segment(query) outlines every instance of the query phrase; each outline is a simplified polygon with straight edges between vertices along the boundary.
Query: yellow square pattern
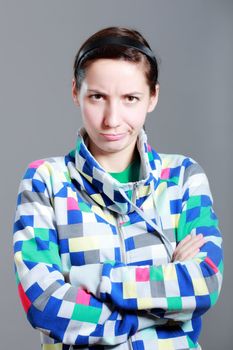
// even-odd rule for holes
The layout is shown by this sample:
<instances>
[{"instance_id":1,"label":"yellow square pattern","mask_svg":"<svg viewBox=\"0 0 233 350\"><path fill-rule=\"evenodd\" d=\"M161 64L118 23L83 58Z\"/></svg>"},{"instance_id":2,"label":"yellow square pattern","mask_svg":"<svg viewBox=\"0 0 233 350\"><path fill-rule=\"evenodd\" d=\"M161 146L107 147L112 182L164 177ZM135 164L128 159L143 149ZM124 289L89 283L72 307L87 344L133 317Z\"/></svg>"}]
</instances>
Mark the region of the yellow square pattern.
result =
<instances>
[{"instance_id":1,"label":"yellow square pattern","mask_svg":"<svg viewBox=\"0 0 233 350\"><path fill-rule=\"evenodd\" d=\"M101 195L97 193L98 194L91 194L90 197L104 207L105 206L106 206L105 202L103 200Z\"/></svg>"},{"instance_id":2,"label":"yellow square pattern","mask_svg":"<svg viewBox=\"0 0 233 350\"><path fill-rule=\"evenodd\" d=\"M91 184L92 182L92 177L81 171L80 172Z\"/></svg>"},{"instance_id":3,"label":"yellow square pattern","mask_svg":"<svg viewBox=\"0 0 233 350\"><path fill-rule=\"evenodd\" d=\"M170 339L159 339L158 342L158 350L174 350L174 348L173 341Z\"/></svg>"},{"instance_id":4,"label":"yellow square pattern","mask_svg":"<svg viewBox=\"0 0 233 350\"><path fill-rule=\"evenodd\" d=\"M19 251L15 253L14 259L16 263L19 262L23 262L22 252L20 251Z\"/></svg>"},{"instance_id":5,"label":"yellow square pattern","mask_svg":"<svg viewBox=\"0 0 233 350\"><path fill-rule=\"evenodd\" d=\"M62 350L63 345L60 343L56 343L58 344L43 344L42 349L43 350Z\"/></svg>"},{"instance_id":6,"label":"yellow square pattern","mask_svg":"<svg viewBox=\"0 0 233 350\"><path fill-rule=\"evenodd\" d=\"M150 309L154 307L153 299L151 298L138 298L138 307L139 311L141 309L145 310L146 309Z\"/></svg>"},{"instance_id":7,"label":"yellow square pattern","mask_svg":"<svg viewBox=\"0 0 233 350\"><path fill-rule=\"evenodd\" d=\"M175 265L171 263L163 266L162 265L163 270L164 280L168 280L169 281L173 280L177 280L177 276L175 266Z\"/></svg>"},{"instance_id":8,"label":"yellow square pattern","mask_svg":"<svg viewBox=\"0 0 233 350\"><path fill-rule=\"evenodd\" d=\"M207 286L204 280L205 279L193 279L192 281L194 289L195 296L196 295L200 296L203 295L207 295L209 294Z\"/></svg>"},{"instance_id":9,"label":"yellow square pattern","mask_svg":"<svg viewBox=\"0 0 233 350\"><path fill-rule=\"evenodd\" d=\"M115 224L115 220L114 216L109 213L109 214L104 212L99 206L95 205L93 205L91 209L93 213L94 213L104 219L111 224Z\"/></svg>"},{"instance_id":10,"label":"yellow square pattern","mask_svg":"<svg viewBox=\"0 0 233 350\"><path fill-rule=\"evenodd\" d=\"M67 197L75 199L77 202L77 197L75 192L69 187L67 189Z\"/></svg>"},{"instance_id":11,"label":"yellow square pattern","mask_svg":"<svg viewBox=\"0 0 233 350\"><path fill-rule=\"evenodd\" d=\"M162 159L162 168L168 168L171 164L170 165L171 161L171 160L169 156L169 154L167 157Z\"/></svg>"},{"instance_id":12,"label":"yellow square pattern","mask_svg":"<svg viewBox=\"0 0 233 350\"><path fill-rule=\"evenodd\" d=\"M171 216L171 219L172 227L175 228L179 227L178 226L180 215L181 214L171 214L170 218Z\"/></svg>"},{"instance_id":13,"label":"yellow square pattern","mask_svg":"<svg viewBox=\"0 0 233 350\"><path fill-rule=\"evenodd\" d=\"M124 282L123 285L123 297L126 298L135 298L137 297L137 293L136 284L135 282Z\"/></svg>"},{"instance_id":14,"label":"yellow square pattern","mask_svg":"<svg viewBox=\"0 0 233 350\"><path fill-rule=\"evenodd\" d=\"M52 170L50 169L52 168L51 165L50 166L49 162L44 162L44 163L40 165L40 169L44 172L42 173L48 173L48 169Z\"/></svg>"},{"instance_id":15,"label":"yellow square pattern","mask_svg":"<svg viewBox=\"0 0 233 350\"><path fill-rule=\"evenodd\" d=\"M143 187L139 187L138 192L140 197L147 196L150 190L150 187L148 186L141 186Z\"/></svg>"},{"instance_id":16,"label":"yellow square pattern","mask_svg":"<svg viewBox=\"0 0 233 350\"><path fill-rule=\"evenodd\" d=\"M162 191L163 193L167 188L167 184L163 182L161 182L157 188L156 191L156 198L158 199L157 195L160 196L162 195ZM160 203L160 199L159 197L159 201ZM159 204L158 202L157 204Z\"/></svg>"},{"instance_id":17,"label":"yellow square pattern","mask_svg":"<svg viewBox=\"0 0 233 350\"><path fill-rule=\"evenodd\" d=\"M99 239L95 236L87 236L89 237L85 237L71 238L69 240L69 248L70 252L78 252L87 251L95 249L98 249L100 246Z\"/></svg>"}]
</instances>

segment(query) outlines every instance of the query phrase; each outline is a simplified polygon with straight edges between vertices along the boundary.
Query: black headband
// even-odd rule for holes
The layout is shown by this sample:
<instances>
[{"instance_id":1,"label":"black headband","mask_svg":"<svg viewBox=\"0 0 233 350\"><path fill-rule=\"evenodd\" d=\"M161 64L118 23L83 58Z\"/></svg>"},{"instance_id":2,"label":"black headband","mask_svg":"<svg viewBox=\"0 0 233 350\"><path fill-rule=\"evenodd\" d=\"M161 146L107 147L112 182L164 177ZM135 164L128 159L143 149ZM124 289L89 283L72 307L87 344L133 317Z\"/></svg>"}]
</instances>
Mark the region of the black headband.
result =
<instances>
[{"instance_id":1,"label":"black headband","mask_svg":"<svg viewBox=\"0 0 233 350\"><path fill-rule=\"evenodd\" d=\"M125 36L120 37L114 36L108 36L108 37L97 39L94 42L86 44L79 54L77 58L76 57L75 67L75 71L77 72L80 65L83 60L88 53L93 50L97 48L109 45L114 45L130 47L137 49L139 51L144 54L156 65L157 63L155 56L152 50L148 47L140 43L140 42L129 37L123 37Z\"/></svg>"}]
</instances>

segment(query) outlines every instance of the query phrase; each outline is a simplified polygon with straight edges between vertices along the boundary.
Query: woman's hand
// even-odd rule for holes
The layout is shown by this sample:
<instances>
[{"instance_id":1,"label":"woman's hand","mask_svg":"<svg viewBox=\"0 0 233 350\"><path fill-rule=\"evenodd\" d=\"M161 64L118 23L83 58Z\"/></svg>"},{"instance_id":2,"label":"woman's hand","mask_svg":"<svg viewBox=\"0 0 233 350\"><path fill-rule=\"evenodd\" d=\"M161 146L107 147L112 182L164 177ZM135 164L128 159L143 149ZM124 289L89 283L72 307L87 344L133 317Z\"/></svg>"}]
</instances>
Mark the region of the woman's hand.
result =
<instances>
[{"instance_id":1,"label":"woman's hand","mask_svg":"<svg viewBox=\"0 0 233 350\"><path fill-rule=\"evenodd\" d=\"M175 250L173 254L172 261L172 262L177 261L183 261L191 259L200 251L200 247L205 244L205 240L202 234L199 234L195 236L193 236L190 234L180 241Z\"/></svg>"}]
</instances>

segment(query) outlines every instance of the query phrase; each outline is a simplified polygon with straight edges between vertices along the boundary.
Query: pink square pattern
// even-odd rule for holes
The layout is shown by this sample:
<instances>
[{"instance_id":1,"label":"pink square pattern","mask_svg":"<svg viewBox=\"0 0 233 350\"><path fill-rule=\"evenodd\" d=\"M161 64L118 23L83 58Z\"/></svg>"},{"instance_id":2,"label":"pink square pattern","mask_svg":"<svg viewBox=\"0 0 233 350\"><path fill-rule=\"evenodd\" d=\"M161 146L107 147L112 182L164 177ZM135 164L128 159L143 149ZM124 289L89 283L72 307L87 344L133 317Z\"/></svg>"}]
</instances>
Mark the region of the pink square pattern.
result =
<instances>
[{"instance_id":1,"label":"pink square pattern","mask_svg":"<svg viewBox=\"0 0 233 350\"><path fill-rule=\"evenodd\" d=\"M164 179L168 179L170 176L170 168L166 168L162 170L161 174L161 178Z\"/></svg>"},{"instance_id":2,"label":"pink square pattern","mask_svg":"<svg viewBox=\"0 0 233 350\"><path fill-rule=\"evenodd\" d=\"M148 144L147 143L148 152L151 152L152 151L152 147Z\"/></svg>"},{"instance_id":3,"label":"pink square pattern","mask_svg":"<svg viewBox=\"0 0 233 350\"><path fill-rule=\"evenodd\" d=\"M81 289L78 289L77 299L77 303L79 304L88 305L90 304L90 294L88 294L85 290Z\"/></svg>"},{"instance_id":4,"label":"pink square pattern","mask_svg":"<svg viewBox=\"0 0 233 350\"><path fill-rule=\"evenodd\" d=\"M42 164L44 163L44 160L37 160L35 161L31 163L30 162L29 168L37 168Z\"/></svg>"},{"instance_id":5,"label":"pink square pattern","mask_svg":"<svg viewBox=\"0 0 233 350\"><path fill-rule=\"evenodd\" d=\"M136 281L138 282L142 282L149 281L150 276L149 273L149 269L147 268L136 268Z\"/></svg>"},{"instance_id":6,"label":"pink square pattern","mask_svg":"<svg viewBox=\"0 0 233 350\"><path fill-rule=\"evenodd\" d=\"M215 273L217 273L218 272L218 268L216 266L209 257L206 257L205 260L208 265L212 268Z\"/></svg>"},{"instance_id":7,"label":"pink square pattern","mask_svg":"<svg viewBox=\"0 0 233 350\"><path fill-rule=\"evenodd\" d=\"M67 209L70 210L79 210L78 204L77 201L73 198L68 197L67 200Z\"/></svg>"}]
</instances>

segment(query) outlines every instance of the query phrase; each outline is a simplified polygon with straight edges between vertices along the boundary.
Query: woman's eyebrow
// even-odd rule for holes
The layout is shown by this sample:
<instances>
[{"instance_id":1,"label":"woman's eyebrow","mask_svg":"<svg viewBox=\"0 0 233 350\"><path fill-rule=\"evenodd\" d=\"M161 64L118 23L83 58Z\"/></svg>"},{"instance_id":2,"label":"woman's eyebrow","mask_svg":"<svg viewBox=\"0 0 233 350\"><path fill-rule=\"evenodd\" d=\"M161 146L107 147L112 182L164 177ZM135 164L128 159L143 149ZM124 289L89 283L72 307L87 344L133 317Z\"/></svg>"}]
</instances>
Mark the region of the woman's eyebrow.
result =
<instances>
[{"instance_id":1,"label":"woman's eyebrow","mask_svg":"<svg viewBox=\"0 0 233 350\"><path fill-rule=\"evenodd\" d=\"M107 94L106 93L99 91L101 90L93 89L89 89L86 91L91 92L103 94Z\"/></svg>"},{"instance_id":2,"label":"woman's eyebrow","mask_svg":"<svg viewBox=\"0 0 233 350\"><path fill-rule=\"evenodd\" d=\"M131 92L125 93L122 95L143 95L143 93L138 91L135 91ZM107 94L99 90L95 89L89 89L86 91L90 92L97 93L105 95L107 95Z\"/></svg>"},{"instance_id":3,"label":"woman's eyebrow","mask_svg":"<svg viewBox=\"0 0 233 350\"><path fill-rule=\"evenodd\" d=\"M143 93L142 92L134 91L132 92L127 93L124 95L143 95Z\"/></svg>"}]
</instances>

